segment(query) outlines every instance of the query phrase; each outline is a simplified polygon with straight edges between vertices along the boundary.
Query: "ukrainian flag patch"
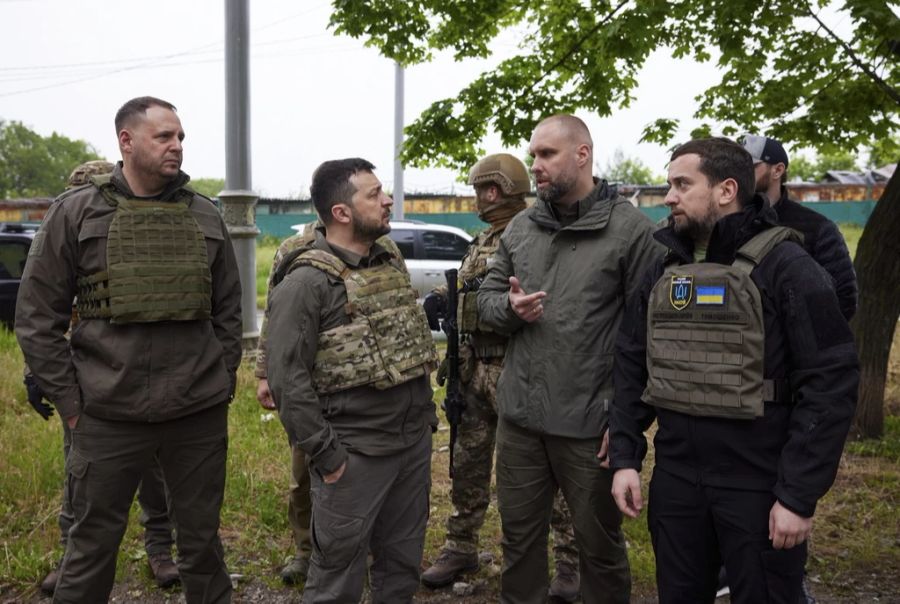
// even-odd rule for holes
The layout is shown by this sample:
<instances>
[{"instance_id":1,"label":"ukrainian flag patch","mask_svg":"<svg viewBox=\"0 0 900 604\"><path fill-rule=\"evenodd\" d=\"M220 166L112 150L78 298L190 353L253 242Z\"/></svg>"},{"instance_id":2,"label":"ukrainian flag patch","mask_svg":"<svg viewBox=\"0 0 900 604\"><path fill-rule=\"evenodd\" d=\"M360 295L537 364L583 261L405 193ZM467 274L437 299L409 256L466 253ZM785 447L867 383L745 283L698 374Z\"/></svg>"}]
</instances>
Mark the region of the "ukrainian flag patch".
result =
<instances>
[{"instance_id":1,"label":"ukrainian flag patch","mask_svg":"<svg viewBox=\"0 0 900 604\"><path fill-rule=\"evenodd\" d=\"M725 297L726 289L724 285L708 285L704 286L698 285L696 288L696 305L718 305L720 306L725 304Z\"/></svg>"}]
</instances>

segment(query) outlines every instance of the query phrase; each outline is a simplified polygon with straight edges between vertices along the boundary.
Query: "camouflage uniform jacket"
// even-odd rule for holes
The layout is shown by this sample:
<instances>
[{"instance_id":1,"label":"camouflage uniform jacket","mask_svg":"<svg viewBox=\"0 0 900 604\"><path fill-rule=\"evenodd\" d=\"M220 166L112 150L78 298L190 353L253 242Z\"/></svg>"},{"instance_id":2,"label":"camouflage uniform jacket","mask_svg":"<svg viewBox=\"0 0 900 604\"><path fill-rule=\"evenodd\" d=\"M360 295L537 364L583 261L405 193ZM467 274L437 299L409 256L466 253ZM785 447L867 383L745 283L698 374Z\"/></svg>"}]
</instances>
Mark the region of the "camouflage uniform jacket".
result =
<instances>
[{"instance_id":1,"label":"camouflage uniform jacket","mask_svg":"<svg viewBox=\"0 0 900 604\"><path fill-rule=\"evenodd\" d=\"M116 210L92 184L65 192L52 204L31 247L17 301L16 334L26 360L42 390L64 419L82 413L109 420L156 422L175 419L227 401L233 392L236 371L241 359L241 291L236 260L224 221L215 206L207 199L195 194L188 207L205 239L210 274L212 278L211 319L205 320L115 324L103 319L81 320L73 327L70 344L65 337L71 318L77 278L106 270L107 233ZM187 184L189 177L183 173L155 199L168 202ZM113 173L111 182L122 194L134 197L118 165Z\"/></svg>"},{"instance_id":2,"label":"camouflage uniform jacket","mask_svg":"<svg viewBox=\"0 0 900 604\"><path fill-rule=\"evenodd\" d=\"M498 248L504 228L496 229L492 227L479 233L470 245L464 258L459 273L460 289L458 311L458 319L461 333L478 359L502 357L505 352L507 337L497 333L478 319L477 296L477 289L486 276L493 261L493 256Z\"/></svg>"},{"instance_id":3,"label":"camouflage uniform jacket","mask_svg":"<svg viewBox=\"0 0 900 604\"><path fill-rule=\"evenodd\" d=\"M429 377L425 375L384 390L365 385L325 395L318 394L314 387L312 375L320 333L350 322L346 311L347 297L344 282L313 266L302 266L290 272L272 291L269 310L266 369L271 390L290 441L299 445L310 458L314 468L322 475L335 471L347 459L347 451L376 456L400 452L417 443L424 432L438 425ZM364 267L391 261L391 255L376 242L367 258L330 245L319 230L313 248L333 254L350 267Z\"/></svg>"}]
</instances>

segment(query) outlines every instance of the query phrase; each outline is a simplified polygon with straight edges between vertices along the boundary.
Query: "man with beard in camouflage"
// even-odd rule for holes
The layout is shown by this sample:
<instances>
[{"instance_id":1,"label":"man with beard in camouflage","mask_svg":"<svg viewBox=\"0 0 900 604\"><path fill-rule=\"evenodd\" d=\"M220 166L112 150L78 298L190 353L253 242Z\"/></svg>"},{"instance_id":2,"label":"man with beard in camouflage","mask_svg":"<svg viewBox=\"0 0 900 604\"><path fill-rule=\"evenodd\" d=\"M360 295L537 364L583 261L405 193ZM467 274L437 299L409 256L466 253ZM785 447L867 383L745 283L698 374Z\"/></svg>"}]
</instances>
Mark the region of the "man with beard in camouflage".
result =
<instances>
[{"instance_id":1,"label":"man with beard in camouflage","mask_svg":"<svg viewBox=\"0 0 900 604\"><path fill-rule=\"evenodd\" d=\"M492 256L509 221L526 206L524 198L531 188L526 166L511 154L501 153L484 157L472 167L467 184L475 186L477 211L480 218L490 224L471 244L459 271L460 287L458 321L463 340L460 347L461 388L466 404L454 449L454 471L451 494L454 510L447 523L447 540L434 564L423 573L422 580L427 587L436 588L451 584L460 574L478 570L478 533L482 526L490 499L490 484L497 423L496 387L502 367L507 338L479 322L476 301L478 288L489 268ZM574 601L579 595L578 555L571 520L563 498L557 492L551 522L554 533L556 573L549 594L568 602ZM446 309L446 285L430 293L424 302L431 329L438 330L438 318Z\"/></svg>"}]
</instances>

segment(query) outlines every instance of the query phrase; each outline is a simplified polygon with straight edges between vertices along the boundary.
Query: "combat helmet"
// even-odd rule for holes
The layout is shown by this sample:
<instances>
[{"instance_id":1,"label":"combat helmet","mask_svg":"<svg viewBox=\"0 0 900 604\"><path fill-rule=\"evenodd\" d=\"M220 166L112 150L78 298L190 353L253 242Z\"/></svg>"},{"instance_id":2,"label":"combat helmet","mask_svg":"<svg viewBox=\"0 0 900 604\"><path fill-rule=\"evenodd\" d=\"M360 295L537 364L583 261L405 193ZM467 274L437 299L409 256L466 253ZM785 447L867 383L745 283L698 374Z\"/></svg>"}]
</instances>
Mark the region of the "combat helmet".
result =
<instances>
[{"instance_id":1,"label":"combat helmet","mask_svg":"<svg viewBox=\"0 0 900 604\"><path fill-rule=\"evenodd\" d=\"M68 178L67 185L70 188L76 187L88 184L92 176L107 174L112 172L115 166L113 163L103 160L92 160L84 163L75 168Z\"/></svg>"},{"instance_id":2,"label":"combat helmet","mask_svg":"<svg viewBox=\"0 0 900 604\"><path fill-rule=\"evenodd\" d=\"M525 195L531 191L531 185L527 169L523 162L511 154L505 153L499 153L486 156L477 162L470 170L468 184L473 185L492 183L498 185L505 196Z\"/></svg>"}]
</instances>

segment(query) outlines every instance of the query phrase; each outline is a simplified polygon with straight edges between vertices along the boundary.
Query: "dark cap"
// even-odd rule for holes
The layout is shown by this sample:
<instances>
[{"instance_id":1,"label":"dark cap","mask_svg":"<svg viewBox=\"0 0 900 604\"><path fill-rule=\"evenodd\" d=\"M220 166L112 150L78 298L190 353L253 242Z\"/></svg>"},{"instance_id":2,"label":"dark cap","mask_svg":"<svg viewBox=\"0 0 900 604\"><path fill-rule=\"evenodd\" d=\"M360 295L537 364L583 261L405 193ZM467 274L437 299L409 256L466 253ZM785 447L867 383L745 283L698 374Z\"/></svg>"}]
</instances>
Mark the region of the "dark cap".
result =
<instances>
[{"instance_id":1,"label":"dark cap","mask_svg":"<svg viewBox=\"0 0 900 604\"><path fill-rule=\"evenodd\" d=\"M789 162L786 152L782 144L778 140L758 135L747 134L740 137L738 141L752 156L754 163L764 162L773 165L779 163L783 163L787 169Z\"/></svg>"}]
</instances>

